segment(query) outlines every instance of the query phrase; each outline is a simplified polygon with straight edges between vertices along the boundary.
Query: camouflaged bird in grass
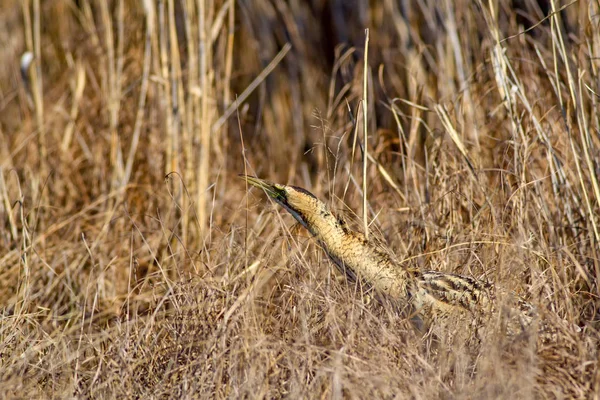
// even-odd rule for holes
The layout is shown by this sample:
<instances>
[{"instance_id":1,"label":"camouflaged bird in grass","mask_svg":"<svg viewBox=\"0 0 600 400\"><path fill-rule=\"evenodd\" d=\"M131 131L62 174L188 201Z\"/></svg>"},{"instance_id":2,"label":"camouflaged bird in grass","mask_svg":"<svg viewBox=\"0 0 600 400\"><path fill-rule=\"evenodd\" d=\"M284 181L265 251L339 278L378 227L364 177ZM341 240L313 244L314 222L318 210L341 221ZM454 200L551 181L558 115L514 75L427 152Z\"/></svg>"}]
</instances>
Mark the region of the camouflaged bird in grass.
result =
<instances>
[{"instance_id":1,"label":"camouflaged bird in grass","mask_svg":"<svg viewBox=\"0 0 600 400\"><path fill-rule=\"evenodd\" d=\"M284 208L303 226L313 235L340 271L353 281L357 280L367 287L372 289L381 297L388 298L409 306L410 316L418 316L427 322L446 316L472 316L476 322L482 316L491 315L495 308L495 289L492 284L469 277L435 271L421 271L404 267L378 246L365 238L362 233L351 231L342 219L334 215L328 206L307 190L294 186L272 183L252 176L240 175L248 184L264 190L268 196ZM535 314L534 307L523 301L519 301L512 320L507 327L508 334L514 334L530 324Z\"/></svg>"}]
</instances>

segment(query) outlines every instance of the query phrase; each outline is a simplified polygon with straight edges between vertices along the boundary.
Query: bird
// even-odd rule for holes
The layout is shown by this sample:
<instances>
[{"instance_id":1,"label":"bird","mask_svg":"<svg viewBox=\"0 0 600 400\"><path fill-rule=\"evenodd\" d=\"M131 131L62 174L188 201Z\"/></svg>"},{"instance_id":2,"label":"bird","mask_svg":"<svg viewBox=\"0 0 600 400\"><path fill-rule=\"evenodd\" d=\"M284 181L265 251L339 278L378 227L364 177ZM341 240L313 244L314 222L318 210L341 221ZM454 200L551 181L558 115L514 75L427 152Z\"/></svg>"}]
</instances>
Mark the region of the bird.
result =
<instances>
[{"instance_id":1,"label":"bird","mask_svg":"<svg viewBox=\"0 0 600 400\"><path fill-rule=\"evenodd\" d=\"M379 244L367 239L363 233L351 230L343 218L335 215L328 205L307 190L298 186L279 184L248 175L240 175L248 184L263 190L267 195L288 212L313 236L340 272L351 281L358 281L365 287L373 290L379 299L389 299L403 305L412 319L416 316L421 326L430 324L434 321L454 315L462 317L467 316L474 317L473 321L479 321L481 316L492 315L496 308L496 291L493 284L472 277L437 271L424 271L404 266ZM536 310L528 303L519 299L518 304L520 318L509 329L516 332L530 323Z\"/></svg>"}]
</instances>

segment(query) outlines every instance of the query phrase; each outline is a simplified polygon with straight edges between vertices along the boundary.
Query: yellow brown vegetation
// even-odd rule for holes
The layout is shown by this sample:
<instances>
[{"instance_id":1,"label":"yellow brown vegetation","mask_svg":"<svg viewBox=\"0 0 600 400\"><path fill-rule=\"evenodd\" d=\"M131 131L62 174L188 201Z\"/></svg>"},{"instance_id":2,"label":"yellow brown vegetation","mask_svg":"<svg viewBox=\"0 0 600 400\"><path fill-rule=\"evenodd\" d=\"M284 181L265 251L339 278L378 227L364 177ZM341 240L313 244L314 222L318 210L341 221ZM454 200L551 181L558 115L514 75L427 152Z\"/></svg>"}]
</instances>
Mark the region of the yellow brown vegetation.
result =
<instances>
[{"instance_id":1,"label":"yellow brown vegetation","mask_svg":"<svg viewBox=\"0 0 600 400\"><path fill-rule=\"evenodd\" d=\"M600 36L598 3L581 1L349 1L35 0L6 0L0 10L0 385L7 397L39 397L392 398L591 398L599 394L600 164L599 76ZM307 188L358 227L362 218L350 213L363 207L362 179L366 179L370 229L407 267L461 274L487 280L535 305L555 330L554 340L539 342L534 331L515 338L501 334L502 317L487 335L477 335L471 327L449 321L424 334L391 305L375 302L341 278L313 241L294 227L292 218L265 204L236 177L241 172ZM365 28L369 28L367 142L362 139L362 112ZM35 57L22 75L19 62L26 51ZM365 177L363 173L363 148L369 153Z\"/></svg>"}]
</instances>

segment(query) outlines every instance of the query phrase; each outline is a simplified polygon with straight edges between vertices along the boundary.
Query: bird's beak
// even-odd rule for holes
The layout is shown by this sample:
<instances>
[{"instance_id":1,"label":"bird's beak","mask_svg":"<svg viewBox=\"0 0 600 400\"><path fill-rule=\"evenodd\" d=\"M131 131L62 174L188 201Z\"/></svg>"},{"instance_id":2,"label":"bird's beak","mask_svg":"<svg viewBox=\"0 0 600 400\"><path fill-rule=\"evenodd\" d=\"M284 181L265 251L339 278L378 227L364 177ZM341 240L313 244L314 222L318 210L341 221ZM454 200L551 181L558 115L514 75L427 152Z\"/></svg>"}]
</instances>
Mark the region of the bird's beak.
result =
<instances>
[{"instance_id":1,"label":"bird's beak","mask_svg":"<svg viewBox=\"0 0 600 400\"><path fill-rule=\"evenodd\" d=\"M249 184L256 187L264 190L269 196L278 201L282 201L284 199L283 190L279 189L272 183L268 181L260 179L256 177L245 175L240 174L239 176L243 179Z\"/></svg>"},{"instance_id":2,"label":"bird's beak","mask_svg":"<svg viewBox=\"0 0 600 400\"><path fill-rule=\"evenodd\" d=\"M303 214L296 208L289 204L288 195L283 185L277 184L251 176L241 174L239 176L251 185L264 190L273 200L285 209L299 222L307 229L315 234L309 227Z\"/></svg>"}]
</instances>

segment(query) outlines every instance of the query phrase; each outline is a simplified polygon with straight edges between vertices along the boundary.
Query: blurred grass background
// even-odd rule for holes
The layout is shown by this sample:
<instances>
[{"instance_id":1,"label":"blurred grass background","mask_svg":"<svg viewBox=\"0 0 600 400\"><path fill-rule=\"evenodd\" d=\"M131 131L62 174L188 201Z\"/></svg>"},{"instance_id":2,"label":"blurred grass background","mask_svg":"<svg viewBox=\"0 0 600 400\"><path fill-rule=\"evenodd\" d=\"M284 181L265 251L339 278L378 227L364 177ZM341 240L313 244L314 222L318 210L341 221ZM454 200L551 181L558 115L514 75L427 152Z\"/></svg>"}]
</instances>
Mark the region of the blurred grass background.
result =
<instances>
[{"instance_id":1,"label":"blurred grass background","mask_svg":"<svg viewBox=\"0 0 600 400\"><path fill-rule=\"evenodd\" d=\"M599 104L600 5L594 1L444 1L110 0L5 0L0 7L0 286L0 384L6 397L150 397L279 398L600 398L599 352L600 133ZM363 192L361 182L366 178L370 231L386 242L406 265L476 276L527 298L560 328L554 341L541 344L534 332L519 338L475 337L469 327L456 326L423 336L395 310L364 298L359 289L339 277L317 246L256 191L248 192L237 174L246 172L273 181L306 187L360 226ZM367 60L367 141L362 137L366 27L370 37ZM20 59L28 51L34 61L21 72ZM583 328L579 334L559 321Z\"/></svg>"}]
</instances>

